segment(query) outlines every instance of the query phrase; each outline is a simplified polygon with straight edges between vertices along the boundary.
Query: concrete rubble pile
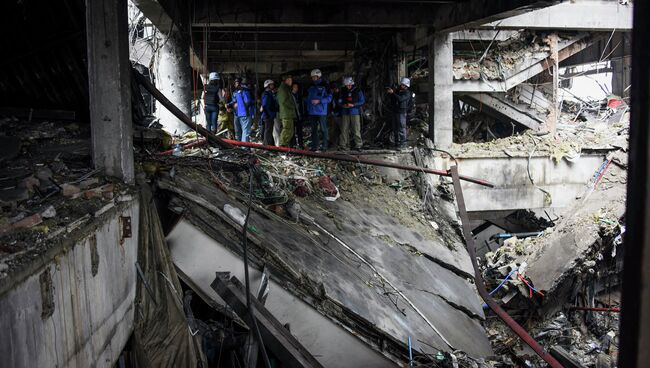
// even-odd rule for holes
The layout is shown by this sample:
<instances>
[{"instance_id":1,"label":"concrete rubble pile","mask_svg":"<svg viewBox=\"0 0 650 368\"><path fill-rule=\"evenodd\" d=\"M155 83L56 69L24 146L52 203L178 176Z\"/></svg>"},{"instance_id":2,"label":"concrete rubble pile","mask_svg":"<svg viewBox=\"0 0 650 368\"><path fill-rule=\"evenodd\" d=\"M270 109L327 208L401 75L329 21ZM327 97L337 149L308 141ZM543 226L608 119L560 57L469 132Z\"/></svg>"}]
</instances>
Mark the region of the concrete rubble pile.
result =
<instances>
[{"instance_id":1,"label":"concrete rubble pile","mask_svg":"<svg viewBox=\"0 0 650 368\"><path fill-rule=\"evenodd\" d=\"M0 120L0 146L2 150L0 177L0 204L2 209L0 219L0 279L25 266L33 259L64 239L74 236L82 228L119 203L128 192L124 185L102 176L99 170L93 170L91 165L89 133L87 127L74 122L54 121L30 121L9 117Z\"/></svg>"},{"instance_id":2,"label":"concrete rubble pile","mask_svg":"<svg viewBox=\"0 0 650 368\"><path fill-rule=\"evenodd\" d=\"M521 151L547 155L555 161L574 160L582 153L589 151L604 152L605 159L600 167L594 168L594 174L574 200L559 216L535 232L518 237L508 234L491 247L497 249L487 253L481 261L483 276L492 295L518 320L522 322L535 338L556 355L572 357L570 366L585 367L613 367L617 360L618 316L620 309L620 287L623 248L622 237L625 232L625 205L627 178L627 142L628 136L627 105L617 109L598 109L600 118L578 107L572 112L576 122L562 125L556 137L527 134L481 144L464 144L461 149L477 153L501 150L511 158ZM497 321L490 321L487 329L496 352L509 364L542 367L541 361ZM584 116L584 121L579 121L579 116Z\"/></svg>"},{"instance_id":3,"label":"concrete rubble pile","mask_svg":"<svg viewBox=\"0 0 650 368\"><path fill-rule=\"evenodd\" d=\"M558 119L556 137L546 133L538 133L518 128L509 123L500 123L471 108L455 125L455 141L459 142L453 148L454 152L479 156L491 156L500 151L511 156L531 152L534 147L536 153L547 153L556 161L566 158L570 160L584 150L605 150L626 148L629 125L629 106L617 96L611 96L601 101L563 101L560 115Z\"/></svg>"}]
</instances>

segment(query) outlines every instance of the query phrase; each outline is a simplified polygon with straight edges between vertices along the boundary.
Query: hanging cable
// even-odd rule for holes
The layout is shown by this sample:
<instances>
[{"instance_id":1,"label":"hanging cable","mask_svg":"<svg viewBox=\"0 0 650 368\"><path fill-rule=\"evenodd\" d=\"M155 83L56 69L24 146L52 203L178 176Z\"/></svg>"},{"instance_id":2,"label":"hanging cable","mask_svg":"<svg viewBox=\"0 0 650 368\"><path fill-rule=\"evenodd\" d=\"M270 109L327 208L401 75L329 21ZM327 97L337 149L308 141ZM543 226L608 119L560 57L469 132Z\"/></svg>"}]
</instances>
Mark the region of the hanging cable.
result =
<instances>
[{"instance_id":1,"label":"hanging cable","mask_svg":"<svg viewBox=\"0 0 650 368\"><path fill-rule=\"evenodd\" d=\"M255 334L258 341L264 362L266 368L271 368L271 366L257 322L251 303L250 294L251 294L250 287L247 242L247 233L251 207L252 205L253 188L254 166L253 157L250 158L249 165L249 188L247 209L242 232L242 242L244 266L245 278L246 300L247 309L250 316Z\"/></svg>"}]
</instances>

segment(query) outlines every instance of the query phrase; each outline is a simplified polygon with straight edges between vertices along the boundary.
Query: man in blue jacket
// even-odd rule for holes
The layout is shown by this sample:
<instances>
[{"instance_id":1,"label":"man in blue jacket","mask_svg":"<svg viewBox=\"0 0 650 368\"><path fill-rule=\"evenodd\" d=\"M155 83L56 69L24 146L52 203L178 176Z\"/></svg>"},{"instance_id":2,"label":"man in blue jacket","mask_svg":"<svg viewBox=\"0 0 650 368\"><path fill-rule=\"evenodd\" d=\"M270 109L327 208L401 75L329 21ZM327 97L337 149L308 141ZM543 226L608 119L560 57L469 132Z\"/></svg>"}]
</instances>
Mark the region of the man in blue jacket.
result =
<instances>
[{"instance_id":1,"label":"man in blue jacket","mask_svg":"<svg viewBox=\"0 0 650 368\"><path fill-rule=\"evenodd\" d=\"M278 102L274 93L275 85L273 80L266 80L264 83L264 91L262 95L261 109L261 115L263 130L263 145L274 145L273 135L274 121L279 110Z\"/></svg>"},{"instance_id":2,"label":"man in blue jacket","mask_svg":"<svg viewBox=\"0 0 650 368\"><path fill-rule=\"evenodd\" d=\"M342 81L345 86L341 91L339 98L339 104L341 107L341 134L339 138L339 149L345 151L350 150L349 142L350 128L352 128L354 147L358 151L362 150L361 128L361 108L365 103L365 97L362 91L358 88L354 86L354 81L352 77L347 77Z\"/></svg>"},{"instance_id":3,"label":"man in blue jacket","mask_svg":"<svg viewBox=\"0 0 650 368\"><path fill-rule=\"evenodd\" d=\"M318 69L314 69L311 73L313 84L309 87L307 97L307 111L309 116L309 120L311 124L311 150L316 151L320 149L320 134L322 134L322 150L327 152L328 146L328 137L327 118L328 106L332 99L332 96L327 86L322 79L322 72Z\"/></svg>"},{"instance_id":4,"label":"man in blue jacket","mask_svg":"<svg viewBox=\"0 0 650 368\"><path fill-rule=\"evenodd\" d=\"M235 91L233 94L232 101L227 105L234 109L235 117L235 130L236 140L244 142L248 142L250 136L252 124L252 119L254 115L255 104L250 90L248 87L247 79L235 78Z\"/></svg>"}]
</instances>

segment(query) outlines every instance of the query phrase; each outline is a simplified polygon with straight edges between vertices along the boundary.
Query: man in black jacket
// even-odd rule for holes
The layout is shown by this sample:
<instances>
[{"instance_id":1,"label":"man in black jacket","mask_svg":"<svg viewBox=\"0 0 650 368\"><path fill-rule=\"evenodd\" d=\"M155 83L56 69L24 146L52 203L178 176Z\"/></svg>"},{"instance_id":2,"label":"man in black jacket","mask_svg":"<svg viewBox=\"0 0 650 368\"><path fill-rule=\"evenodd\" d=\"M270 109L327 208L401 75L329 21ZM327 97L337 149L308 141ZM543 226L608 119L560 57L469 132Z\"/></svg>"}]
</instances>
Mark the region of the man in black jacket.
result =
<instances>
[{"instance_id":1,"label":"man in black jacket","mask_svg":"<svg viewBox=\"0 0 650 368\"><path fill-rule=\"evenodd\" d=\"M217 72L211 72L209 75L209 83L205 86L203 98L204 102L204 108L206 119L206 129L211 132L215 133L217 129L217 118L219 110L218 106L219 104L219 82L220 78Z\"/></svg>"},{"instance_id":2,"label":"man in black jacket","mask_svg":"<svg viewBox=\"0 0 650 368\"><path fill-rule=\"evenodd\" d=\"M412 98L412 94L409 89L410 85L410 79L405 77L401 79L399 89L396 91L391 88L387 88L386 90L392 98L393 105L392 107L393 115L391 121L391 126L394 137L394 142L397 149L402 149L406 147L406 127L407 113L411 108L413 103Z\"/></svg>"}]
</instances>

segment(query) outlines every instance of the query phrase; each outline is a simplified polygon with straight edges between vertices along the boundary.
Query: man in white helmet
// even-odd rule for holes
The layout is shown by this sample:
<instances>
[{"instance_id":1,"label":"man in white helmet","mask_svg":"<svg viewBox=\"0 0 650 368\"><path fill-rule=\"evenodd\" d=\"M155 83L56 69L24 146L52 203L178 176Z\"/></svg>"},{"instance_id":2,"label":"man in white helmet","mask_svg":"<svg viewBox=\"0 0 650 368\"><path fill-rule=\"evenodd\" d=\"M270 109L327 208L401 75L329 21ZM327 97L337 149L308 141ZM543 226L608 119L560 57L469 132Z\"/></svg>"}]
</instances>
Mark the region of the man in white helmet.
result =
<instances>
[{"instance_id":1,"label":"man in white helmet","mask_svg":"<svg viewBox=\"0 0 650 368\"><path fill-rule=\"evenodd\" d=\"M411 108L413 103L411 90L409 90L410 84L410 78L405 77L400 80L400 84L397 91L391 88L387 88L387 92L392 98L392 107L393 115L391 121L392 134L394 135L394 144L397 149L402 149L406 147L406 129L407 113Z\"/></svg>"},{"instance_id":2,"label":"man in white helmet","mask_svg":"<svg viewBox=\"0 0 650 368\"><path fill-rule=\"evenodd\" d=\"M206 121L206 129L212 132L216 132L217 128L217 118L219 110L219 82L220 78L217 72L210 72L208 79L208 84L205 85L203 95L204 109Z\"/></svg>"},{"instance_id":3,"label":"man in white helmet","mask_svg":"<svg viewBox=\"0 0 650 368\"><path fill-rule=\"evenodd\" d=\"M362 149L361 126L361 108L365 103L365 97L362 91L356 87L352 77L347 77L342 81L345 87L340 91L339 104L341 107L341 128L339 140L339 149L345 151L350 149L349 142L350 128L352 131L354 148L359 151Z\"/></svg>"},{"instance_id":4,"label":"man in white helmet","mask_svg":"<svg viewBox=\"0 0 650 368\"><path fill-rule=\"evenodd\" d=\"M264 83L264 91L262 95L262 99L260 111L261 111L261 130L263 133L263 144L268 145L274 145L273 135L274 121L279 110L277 99L273 91L275 87L275 84L273 80L266 80Z\"/></svg>"},{"instance_id":5,"label":"man in white helmet","mask_svg":"<svg viewBox=\"0 0 650 368\"><path fill-rule=\"evenodd\" d=\"M322 72L318 69L311 70L311 77L313 84L309 87L307 97L307 110L311 127L311 150L316 151L320 149L327 152L328 146L328 131L327 122L328 106L332 99L332 96L327 85L322 79ZM322 135L322 147L321 144L321 133Z\"/></svg>"}]
</instances>

